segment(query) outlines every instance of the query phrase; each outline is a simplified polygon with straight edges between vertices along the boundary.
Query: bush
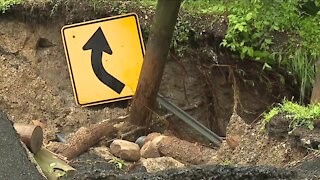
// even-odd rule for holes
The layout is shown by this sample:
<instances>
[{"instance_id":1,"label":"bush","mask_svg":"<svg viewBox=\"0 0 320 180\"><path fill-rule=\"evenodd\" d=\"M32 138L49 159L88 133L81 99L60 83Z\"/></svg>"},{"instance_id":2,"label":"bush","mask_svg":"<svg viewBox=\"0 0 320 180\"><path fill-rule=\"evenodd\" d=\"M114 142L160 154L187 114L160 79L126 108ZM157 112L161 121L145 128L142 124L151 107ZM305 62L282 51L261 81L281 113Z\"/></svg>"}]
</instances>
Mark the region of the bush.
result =
<instances>
[{"instance_id":1,"label":"bush","mask_svg":"<svg viewBox=\"0 0 320 180\"><path fill-rule=\"evenodd\" d=\"M320 104L311 105L307 106L302 106L296 103L290 101L284 100L282 104L279 104L264 115L264 124L263 128L264 128L266 124L272 120L272 118L281 113L285 114L287 118L291 120L290 127L289 125L290 132L296 128L302 126L303 126L311 130L314 128L314 121L319 120L320 120Z\"/></svg>"},{"instance_id":2,"label":"bush","mask_svg":"<svg viewBox=\"0 0 320 180\"><path fill-rule=\"evenodd\" d=\"M22 3L22 0L0 0L0 11L3 13L11 7L11 6L16 5Z\"/></svg>"}]
</instances>

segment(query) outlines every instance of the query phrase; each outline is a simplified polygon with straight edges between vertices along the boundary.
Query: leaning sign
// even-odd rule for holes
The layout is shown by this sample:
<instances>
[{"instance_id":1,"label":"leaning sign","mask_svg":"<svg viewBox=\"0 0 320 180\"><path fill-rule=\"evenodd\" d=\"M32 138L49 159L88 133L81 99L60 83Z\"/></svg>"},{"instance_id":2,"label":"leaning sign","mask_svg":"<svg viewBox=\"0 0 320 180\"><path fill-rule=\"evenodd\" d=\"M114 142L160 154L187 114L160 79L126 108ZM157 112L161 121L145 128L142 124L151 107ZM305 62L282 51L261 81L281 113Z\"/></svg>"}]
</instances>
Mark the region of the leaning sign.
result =
<instances>
[{"instance_id":1,"label":"leaning sign","mask_svg":"<svg viewBox=\"0 0 320 180\"><path fill-rule=\"evenodd\" d=\"M82 106L87 106L130 99L136 90L143 61L144 51L145 51L138 19L136 14L128 14L124 15L101 19L65 26L61 30L64 47L75 97L76 103Z\"/></svg>"}]
</instances>

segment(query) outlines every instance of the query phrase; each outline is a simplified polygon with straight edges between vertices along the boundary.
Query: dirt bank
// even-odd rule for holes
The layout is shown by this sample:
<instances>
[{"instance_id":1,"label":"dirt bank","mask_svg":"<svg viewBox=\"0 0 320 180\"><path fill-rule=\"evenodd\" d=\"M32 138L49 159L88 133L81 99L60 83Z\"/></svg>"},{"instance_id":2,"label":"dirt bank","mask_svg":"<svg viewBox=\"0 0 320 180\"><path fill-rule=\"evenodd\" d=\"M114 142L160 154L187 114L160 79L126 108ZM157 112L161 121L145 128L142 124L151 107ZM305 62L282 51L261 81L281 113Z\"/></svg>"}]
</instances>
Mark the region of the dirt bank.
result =
<instances>
[{"instance_id":1,"label":"dirt bank","mask_svg":"<svg viewBox=\"0 0 320 180\"><path fill-rule=\"evenodd\" d=\"M45 143L55 140L55 136L57 132L67 135L81 127L115 117L128 115L130 101L84 108L75 105L72 89L61 39L60 30L64 25L129 12L136 12L139 16L144 38L147 39L149 27L154 11L136 3L130 3L109 1L101 6L96 6L88 1L81 1L71 0L67 2L57 1L47 1L43 4L33 1L15 7L0 17L0 59L2 63L0 67L0 109L6 112L13 122L29 123L33 120L40 120L46 125L45 134ZM220 42L224 35L226 27L226 22L223 17L206 16L202 17L196 17L182 11L179 16L180 26L188 29L187 33L188 39L177 43L177 45L172 47L161 85L160 92L171 101L184 109L203 124L220 135L225 137L227 126L233 114L241 116L242 123L253 124L249 127L233 125L232 131L245 130L242 137L243 141L235 151L231 151L227 145L219 151L221 154L220 159L215 163L222 163L227 160L235 164L256 165L267 164L279 167L297 159L292 158L285 162L274 161L277 152L282 152L281 157L288 155L287 149L275 151L273 147L281 149L282 142L264 139L268 137L259 130L259 124L255 126L260 119L263 112L272 104L280 101L285 97L298 97L289 77L280 69L266 70L262 71L263 65L258 62L249 60L241 60L232 53L219 47ZM154 111L154 120L160 122L162 126L158 130L194 142L199 142L208 145L208 141L181 121L160 107ZM182 55L177 52L182 46L187 50ZM181 25L187 18L191 24ZM213 167L214 174L222 169ZM229 175L238 170L231 169ZM269 154L257 160L262 154ZM202 170L193 169L192 171L202 172ZM302 158L299 153L298 159Z\"/></svg>"}]
</instances>

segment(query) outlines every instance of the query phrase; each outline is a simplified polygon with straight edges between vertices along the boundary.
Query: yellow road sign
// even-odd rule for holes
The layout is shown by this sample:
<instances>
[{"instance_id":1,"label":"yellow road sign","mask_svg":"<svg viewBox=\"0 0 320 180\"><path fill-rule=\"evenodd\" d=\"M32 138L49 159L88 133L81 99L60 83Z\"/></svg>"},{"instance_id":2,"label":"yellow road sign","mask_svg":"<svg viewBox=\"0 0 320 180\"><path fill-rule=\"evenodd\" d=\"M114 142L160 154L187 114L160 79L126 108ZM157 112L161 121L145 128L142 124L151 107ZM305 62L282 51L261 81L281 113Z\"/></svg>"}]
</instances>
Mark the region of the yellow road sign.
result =
<instances>
[{"instance_id":1,"label":"yellow road sign","mask_svg":"<svg viewBox=\"0 0 320 180\"><path fill-rule=\"evenodd\" d=\"M64 47L75 97L77 104L83 106L87 106L129 99L134 95L137 85L143 61L143 57L145 51L142 37L138 19L136 14L128 14L124 15L101 19L65 26L61 30Z\"/></svg>"}]
</instances>

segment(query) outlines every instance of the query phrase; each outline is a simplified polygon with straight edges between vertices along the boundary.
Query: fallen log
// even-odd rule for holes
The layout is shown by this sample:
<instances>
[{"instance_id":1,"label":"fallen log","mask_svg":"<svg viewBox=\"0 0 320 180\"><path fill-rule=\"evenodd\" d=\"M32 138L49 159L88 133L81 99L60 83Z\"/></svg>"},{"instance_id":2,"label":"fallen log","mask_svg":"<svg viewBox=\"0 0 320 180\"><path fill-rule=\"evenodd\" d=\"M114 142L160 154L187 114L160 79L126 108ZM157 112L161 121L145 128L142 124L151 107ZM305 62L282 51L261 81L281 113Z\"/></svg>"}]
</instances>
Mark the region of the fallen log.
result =
<instances>
[{"instance_id":1,"label":"fallen log","mask_svg":"<svg viewBox=\"0 0 320 180\"><path fill-rule=\"evenodd\" d=\"M159 152L161 156L168 156L180 161L180 162L198 165L199 164L204 164L208 162L212 157L216 155L216 150L206 147L196 143L192 143L178 138L173 136L169 136L159 135L150 141L150 143L147 142L141 149L141 150L145 149L149 149L150 153L152 151L157 151ZM144 147L146 146L150 146L150 148Z\"/></svg>"},{"instance_id":2,"label":"fallen log","mask_svg":"<svg viewBox=\"0 0 320 180\"><path fill-rule=\"evenodd\" d=\"M43 132L41 127L39 126L32 125L26 124L15 123L14 126L15 129L19 135L21 140L28 148L31 152L35 154L39 151L42 146L43 142Z\"/></svg>"},{"instance_id":3,"label":"fallen log","mask_svg":"<svg viewBox=\"0 0 320 180\"><path fill-rule=\"evenodd\" d=\"M106 136L110 136L112 133L116 133L116 128L114 127L115 121L105 121L100 123L92 125L88 127L83 127L81 128L77 131L68 139L68 143L66 145L58 147L56 153L58 153L64 156L69 160L74 158L78 156L89 149L91 147L99 142L102 138Z\"/></svg>"}]
</instances>

